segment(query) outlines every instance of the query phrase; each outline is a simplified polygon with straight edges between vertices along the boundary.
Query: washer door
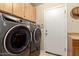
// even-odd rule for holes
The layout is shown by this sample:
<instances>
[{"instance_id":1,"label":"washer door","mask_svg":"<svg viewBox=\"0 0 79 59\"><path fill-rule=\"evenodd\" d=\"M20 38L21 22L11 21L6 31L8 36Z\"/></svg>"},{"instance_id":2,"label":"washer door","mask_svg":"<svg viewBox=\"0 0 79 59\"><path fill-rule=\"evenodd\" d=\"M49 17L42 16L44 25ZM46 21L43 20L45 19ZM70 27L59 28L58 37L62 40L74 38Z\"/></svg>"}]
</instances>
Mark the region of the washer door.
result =
<instances>
[{"instance_id":1,"label":"washer door","mask_svg":"<svg viewBox=\"0 0 79 59\"><path fill-rule=\"evenodd\" d=\"M40 42L41 38L41 29L37 27L34 31L33 34L34 42L36 43Z\"/></svg>"},{"instance_id":2,"label":"washer door","mask_svg":"<svg viewBox=\"0 0 79 59\"><path fill-rule=\"evenodd\" d=\"M28 28L22 25L18 25L13 27L6 33L4 40L4 47L7 52L14 54L19 54L26 50L28 46L31 39L31 34Z\"/></svg>"}]
</instances>

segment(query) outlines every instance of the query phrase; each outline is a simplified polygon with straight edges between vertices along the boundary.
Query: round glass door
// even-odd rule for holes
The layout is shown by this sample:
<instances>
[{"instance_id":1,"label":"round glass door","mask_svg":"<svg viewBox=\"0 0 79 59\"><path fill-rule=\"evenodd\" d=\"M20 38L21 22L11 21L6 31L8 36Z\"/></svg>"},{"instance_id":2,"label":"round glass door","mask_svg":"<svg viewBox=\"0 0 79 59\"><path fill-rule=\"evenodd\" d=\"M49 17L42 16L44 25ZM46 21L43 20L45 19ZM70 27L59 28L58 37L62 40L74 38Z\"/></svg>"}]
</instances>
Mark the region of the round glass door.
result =
<instances>
[{"instance_id":1,"label":"round glass door","mask_svg":"<svg viewBox=\"0 0 79 59\"><path fill-rule=\"evenodd\" d=\"M40 28L36 28L34 31L34 40L37 44L41 39L41 29Z\"/></svg>"},{"instance_id":2,"label":"round glass door","mask_svg":"<svg viewBox=\"0 0 79 59\"><path fill-rule=\"evenodd\" d=\"M14 54L18 54L21 53L26 50L26 49L29 44L31 37L31 35L29 29L27 27L23 26L19 25L21 26L17 26L10 29L7 33L4 39L4 47L6 50L6 51Z\"/></svg>"}]
</instances>

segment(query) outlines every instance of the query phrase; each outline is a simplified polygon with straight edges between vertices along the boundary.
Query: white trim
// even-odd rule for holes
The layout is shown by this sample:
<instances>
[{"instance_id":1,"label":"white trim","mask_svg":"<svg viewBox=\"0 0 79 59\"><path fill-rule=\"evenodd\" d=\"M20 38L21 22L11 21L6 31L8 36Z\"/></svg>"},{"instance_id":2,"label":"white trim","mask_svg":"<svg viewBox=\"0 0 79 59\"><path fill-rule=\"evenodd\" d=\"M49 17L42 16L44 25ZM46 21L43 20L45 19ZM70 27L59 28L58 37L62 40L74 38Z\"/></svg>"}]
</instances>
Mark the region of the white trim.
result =
<instances>
[{"instance_id":1,"label":"white trim","mask_svg":"<svg viewBox=\"0 0 79 59\"><path fill-rule=\"evenodd\" d=\"M9 52L6 47L6 44L5 44L7 36L11 30L18 26L24 26L23 24L18 24L20 25L16 25L9 29L7 33L5 34L4 41L4 47L7 53L12 54L14 53ZM31 34L30 29L27 27L30 33L31 36ZM15 53L14 55L16 55ZM26 27L27 26L25 26L25 27ZM17 53L17 55L18 55L18 54Z\"/></svg>"}]
</instances>

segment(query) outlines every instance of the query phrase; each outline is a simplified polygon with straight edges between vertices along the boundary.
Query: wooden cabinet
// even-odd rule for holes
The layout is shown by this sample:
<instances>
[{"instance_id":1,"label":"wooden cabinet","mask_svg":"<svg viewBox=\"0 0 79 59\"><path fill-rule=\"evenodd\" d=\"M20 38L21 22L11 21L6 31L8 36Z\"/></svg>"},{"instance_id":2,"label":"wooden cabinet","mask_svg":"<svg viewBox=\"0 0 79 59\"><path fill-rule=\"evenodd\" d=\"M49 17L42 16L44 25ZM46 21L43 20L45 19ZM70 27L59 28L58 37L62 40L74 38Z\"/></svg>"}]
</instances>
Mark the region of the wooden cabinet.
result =
<instances>
[{"instance_id":1,"label":"wooden cabinet","mask_svg":"<svg viewBox=\"0 0 79 59\"><path fill-rule=\"evenodd\" d=\"M67 48L68 48L67 55L70 56L79 56L79 37L76 35L70 35L66 38L68 38L67 42L68 40L67 45L68 45Z\"/></svg>"},{"instance_id":2,"label":"wooden cabinet","mask_svg":"<svg viewBox=\"0 0 79 59\"><path fill-rule=\"evenodd\" d=\"M32 7L31 11L32 9L31 13L31 17L32 21L34 21L35 23L36 19L36 11L35 7L32 6Z\"/></svg>"},{"instance_id":3,"label":"wooden cabinet","mask_svg":"<svg viewBox=\"0 0 79 59\"><path fill-rule=\"evenodd\" d=\"M0 4L0 10L3 10L3 5L5 4L1 3Z\"/></svg>"},{"instance_id":4,"label":"wooden cabinet","mask_svg":"<svg viewBox=\"0 0 79 59\"><path fill-rule=\"evenodd\" d=\"M31 20L31 15L30 12L31 14L30 8L31 10L30 6L31 6L28 2L27 4L23 4L25 5L24 14L24 18L27 19Z\"/></svg>"},{"instance_id":5,"label":"wooden cabinet","mask_svg":"<svg viewBox=\"0 0 79 59\"><path fill-rule=\"evenodd\" d=\"M7 3L3 4L3 10L9 13L12 13L12 3Z\"/></svg>"},{"instance_id":6,"label":"wooden cabinet","mask_svg":"<svg viewBox=\"0 0 79 59\"><path fill-rule=\"evenodd\" d=\"M17 16L21 17L25 19L27 19L31 21L35 22L36 14L36 10L34 6L32 4L28 3L0 3L0 10L2 10L6 12L10 13Z\"/></svg>"},{"instance_id":7,"label":"wooden cabinet","mask_svg":"<svg viewBox=\"0 0 79 59\"><path fill-rule=\"evenodd\" d=\"M21 3L16 4L18 3L15 4L14 2L13 7L13 14L19 16L19 17L23 17L24 19L24 5L25 4Z\"/></svg>"},{"instance_id":8,"label":"wooden cabinet","mask_svg":"<svg viewBox=\"0 0 79 59\"><path fill-rule=\"evenodd\" d=\"M79 47L73 47L73 56L79 56Z\"/></svg>"},{"instance_id":9,"label":"wooden cabinet","mask_svg":"<svg viewBox=\"0 0 79 59\"><path fill-rule=\"evenodd\" d=\"M72 43L73 49L73 56L79 56L79 40L74 40L72 41L73 45Z\"/></svg>"},{"instance_id":10,"label":"wooden cabinet","mask_svg":"<svg viewBox=\"0 0 79 59\"><path fill-rule=\"evenodd\" d=\"M12 3L0 3L0 10L10 13L12 13Z\"/></svg>"},{"instance_id":11,"label":"wooden cabinet","mask_svg":"<svg viewBox=\"0 0 79 59\"><path fill-rule=\"evenodd\" d=\"M34 22L35 22L36 13L34 12L36 12L35 7L28 3L29 4L25 4L25 13L24 11L25 15L25 18Z\"/></svg>"},{"instance_id":12,"label":"wooden cabinet","mask_svg":"<svg viewBox=\"0 0 79 59\"><path fill-rule=\"evenodd\" d=\"M31 4L29 6L30 13L29 11L30 16L30 20L33 21L33 14L32 16L33 12L33 8Z\"/></svg>"}]
</instances>

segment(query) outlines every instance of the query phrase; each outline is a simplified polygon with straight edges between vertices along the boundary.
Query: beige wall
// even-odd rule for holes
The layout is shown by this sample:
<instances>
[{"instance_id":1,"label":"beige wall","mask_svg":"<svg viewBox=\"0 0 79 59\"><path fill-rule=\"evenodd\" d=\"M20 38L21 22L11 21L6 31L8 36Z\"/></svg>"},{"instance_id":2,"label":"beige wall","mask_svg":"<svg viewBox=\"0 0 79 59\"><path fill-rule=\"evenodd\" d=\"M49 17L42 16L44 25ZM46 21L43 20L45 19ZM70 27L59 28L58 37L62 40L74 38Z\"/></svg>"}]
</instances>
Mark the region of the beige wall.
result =
<instances>
[{"instance_id":1,"label":"beige wall","mask_svg":"<svg viewBox=\"0 0 79 59\"><path fill-rule=\"evenodd\" d=\"M36 9L36 23L40 25L42 28L41 29L42 33L41 46L42 51L44 48L44 31L43 33L44 29L43 27L44 25L43 21L44 23L43 18L43 9L42 4L41 6L37 6Z\"/></svg>"},{"instance_id":2,"label":"beige wall","mask_svg":"<svg viewBox=\"0 0 79 59\"><path fill-rule=\"evenodd\" d=\"M44 48L44 39L45 41L44 36L44 29L45 31L44 26L44 9L50 8L53 7L59 7L64 5L62 4L50 3L51 4L47 3L49 4L45 3L47 4L42 4L38 6L36 6L36 23L40 25L42 28L42 33L41 46L42 51Z\"/></svg>"},{"instance_id":3,"label":"beige wall","mask_svg":"<svg viewBox=\"0 0 79 59\"><path fill-rule=\"evenodd\" d=\"M74 3L70 4L67 4L68 17L68 23L67 21L68 25L67 23L68 29L67 27L68 31L69 32L78 32L79 34L79 20L76 20L70 16L70 12L72 9L73 8L77 6L79 6L79 3Z\"/></svg>"}]
</instances>

